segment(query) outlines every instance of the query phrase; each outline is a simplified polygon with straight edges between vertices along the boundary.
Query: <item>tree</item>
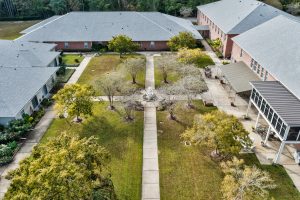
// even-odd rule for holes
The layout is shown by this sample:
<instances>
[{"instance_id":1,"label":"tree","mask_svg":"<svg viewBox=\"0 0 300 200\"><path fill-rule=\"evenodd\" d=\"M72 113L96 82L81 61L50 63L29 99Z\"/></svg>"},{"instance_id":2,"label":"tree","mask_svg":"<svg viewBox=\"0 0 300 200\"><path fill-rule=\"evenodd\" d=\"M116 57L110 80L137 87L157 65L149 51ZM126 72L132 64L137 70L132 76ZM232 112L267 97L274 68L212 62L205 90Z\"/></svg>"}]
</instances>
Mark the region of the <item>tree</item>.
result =
<instances>
[{"instance_id":1,"label":"tree","mask_svg":"<svg viewBox=\"0 0 300 200\"><path fill-rule=\"evenodd\" d=\"M77 136L73 136L67 133L63 133L45 143L41 144L34 148L31 156L22 161L19 168L13 171L10 175L12 182L4 198L8 200L27 199L63 199L67 200L80 199L97 199L98 196L104 199L116 200L113 183L110 178L110 173L108 169L108 164L110 160L110 156L106 149L98 145L96 137L85 138L81 139Z\"/></svg>"},{"instance_id":2,"label":"tree","mask_svg":"<svg viewBox=\"0 0 300 200\"><path fill-rule=\"evenodd\" d=\"M176 71L181 67L180 63L178 63L175 56L173 56L167 55L169 56L164 56L158 57L157 62L157 66L159 70L160 71L163 78L164 83L168 83L168 75L172 72Z\"/></svg>"},{"instance_id":3,"label":"tree","mask_svg":"<svg viewBox=\"0 0 300 200\"><path fill-rule=\"evenodd\" d=\"M177 56L178 57L178 61L183 63L186 64L197 64L198 60L202 58L205 54L200 50L202 49L195 49L181 48L183 49L179 49Z\"/></svg>"},{"instance_id":4,"label":"tree","mask_svg":"<svg viewBox=\"0 0 300 200\"><path fill-rule=\"evenodd\" d=\"M175 107L176 109L177 102L174 98L174 95L176 95L179 89L177 87L179 86L175 85L170 85L168 86L162 87L160 90L160 94L162 95L162 99L160 102L160 106L162 110L167 110L169 114L169 118L172 120L176 120L175 111Z\"/></svg>"},{"instance_id":5,"label":"tree","mask_svg":"<svg viewBox=\"0 0 300 200\"><path fill-rule=\"evenodd\" d=\"M186 17L190 17L193 12L193 9L190 7L181 7L180 9L180 13L183 17L188 18Z\"/></svg>"},{"instance_id":6,"label":"tree","mask_svg":"<svg viewBox=\"0 0 300 200\"><path fill-rule=\"evenodd\" d=\"M114 98L117 93L122 90L122 89L124 82L123 77L118 73L111 73L109 74L108 74L104 77L96 82L97 87L107 96L109 101L111 111L112 110L114 110Z\"/></svg>"},{"instance_id":7,"label":"tree","mask_svg":"<svg viewBox=\"0 0 300 200\"><path fill-rule=\"evenodd\" d=\"M135 110L143 110L143 106L138 100L138 95L137 97L136 93L132 93L134 94L130 94L123 96L122 100L124 112L125 112L125 120L130 121L134 120L134 115L133 115Z\"/></svg>"},{"instance_id":8,"label":"tree","mask_svg":"<svg viewBox=\"0 0 300 200\"><path fill-rule=\"evenodd\" d=\"M215 149L215 154L221 156L225 157L239 154L242 148L251 146L252 142L249 137L249 133L245 130L243 126L235 116L229 115L224 112L216 110L203 115L199 115L195 120L194 125L186 130L181 136L182 138L191 142L195 144L201 144Z\"/></svg>"},{"instance_id":9,"label":"tree","mask_svg":"<svg viewBox=\"0 0 300 200\"><path fill-rule=\"evenodd\" d=\"M52 10L55 14L60 15L65 13L67 9L67 6L65 0L50 0L49 5Z\"/></svg>"},{"instance_id":10,"label":"tree","mask_svg":"<svg viewBox=\"0 0 300 200\"><path fill-rule=\"evenodd\" d=\"M245 166L243 160L240 160L235 157L231 161L223 162L221 164L222 171L224 172L225 176L222 182L221 190L223 194L223 198L229 200L240 200L263 199L268 199L269 195L268 190L276 188L276 186L271 178L269 173L260 169L255 166L249 167L251 166Z\"/></svg>"},{"instance_id":11,"label":"tree","mask_svg":"<svg viewBox=\"0 0 300 200\"><path fill-rule=\"evenodd\" d=\"M131 38L125 35L119 35L114 37L113 38L113 39L109 41L108 46L109 49L115 52L121 53L120 54L120 58L121 58L123 53L132 52L138 49L138 45L137 44L133 42Z\"/></svg>"},{"instance_id":12,"label":"tree","mask_svg":"<svg viewBox=\"0 0 300 200\"><path fill-rule=\"evenodd\" d=\"M95 93L94 89L91 86L75 84L69 84L71 85L67 85L62 89L55 95L53 97L56 101L56 103L55 108L60 112L58 113L62 115L66 113L68 114L68 117L73 117L75 116L78 123L80 120L79 116L84 115L92 115L92 107L93 105L92 98Z\"/></svg>"},{"instance_id":13,"label":"tree","mask_svg":"<svg viewBox=\"0 0 300 200\"><path fill-rule=\"evenodd\" d=\"M127 71L130 75L132 79L132 83L135 84L136 84L136 78L138 73L142 71L145 67L145 60L141 58L130 58L132 59L127 59L124 64Z\"/></svg>"},{"instance_id":14,"label":"tree","mask_svg":"<svg viewBox=\"0 0 300 200\"><path fill-rule=\"evenodd\" d=\"M169 48L173 51L177 51L182 48L196 48L197 44L196 45L196 40L193 35L192 33L188 32L180 32L179 35L173 36L167 44Z\"/></svg>"},{"instance_id":15,"label":"tree","mask_svg":"<svg viewBox=\"0 0 300 200\"><path fill-rule=\"evenodd\" d=\"M191 108L193 107L192 103L192 99L194 95L200 94L208 90L207 86L200 73L200 71L197 76L197 74L193 74L183 77L182 79L175 83L175 85L178 87L174 87L179 91L175 92L177 94L184 95L187 97L188 101L188 107Z\"/></svg>"}]
</instances>

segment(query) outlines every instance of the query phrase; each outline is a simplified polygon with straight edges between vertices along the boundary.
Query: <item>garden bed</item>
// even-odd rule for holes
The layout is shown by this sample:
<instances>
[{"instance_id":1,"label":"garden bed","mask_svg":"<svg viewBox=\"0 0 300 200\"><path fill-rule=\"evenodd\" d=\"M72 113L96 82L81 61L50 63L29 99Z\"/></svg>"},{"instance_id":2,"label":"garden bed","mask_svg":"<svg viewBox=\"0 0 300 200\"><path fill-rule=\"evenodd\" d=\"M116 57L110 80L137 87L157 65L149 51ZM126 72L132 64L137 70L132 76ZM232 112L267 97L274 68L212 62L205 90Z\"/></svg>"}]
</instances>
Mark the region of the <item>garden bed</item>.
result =
<instances>
[{"instance_id":1,"label":"garden bed","mask_svg":"<svg viewBox=\"0 0 300 200\"><path fill-rule=\"evenodd\" d=\"M67 83L73 74L73 73L77 70L73 69L66 68L65 71L65 73L57 76L57 82L60 83Z\"/></svg>"}]
</instances>

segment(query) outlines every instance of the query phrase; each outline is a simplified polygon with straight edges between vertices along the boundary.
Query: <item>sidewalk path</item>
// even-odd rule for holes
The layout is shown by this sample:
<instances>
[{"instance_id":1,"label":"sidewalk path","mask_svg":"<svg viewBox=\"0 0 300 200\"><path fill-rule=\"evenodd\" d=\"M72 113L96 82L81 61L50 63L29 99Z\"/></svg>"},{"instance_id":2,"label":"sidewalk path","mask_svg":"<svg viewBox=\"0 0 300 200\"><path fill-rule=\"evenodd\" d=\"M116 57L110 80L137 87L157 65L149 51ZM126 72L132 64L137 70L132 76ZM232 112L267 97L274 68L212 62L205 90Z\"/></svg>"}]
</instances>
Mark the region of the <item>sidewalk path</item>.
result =
<instances>
[{"instance_id":1,"label":"sidewalk path","mask_svg":"<svg viewBox=\"0 0 300 200\"><path fill-rule=\"evenodd\" d=\"M52 120L56 117L56 113L52 106L48 108L47 107L45 115L41 118L41 119L32 132L29 133L27 138L21 148L17 153L14 158L13 162L7 165L0 167L0 199L3 199L5 194L9 188L10 182L9 180L5 179L5 177L9 171L16 169L19 165L20 160L21 161L30 155L32 151L34 146L37 145L50 125L51 125ZM69 80L67 84L71 84L76 83L79 78L87 65L91 59L94 55L88 55L82 62L75 72Z\"/></svg>"},{"instance_id":2,"label":"sidewalk path","mask_svg":"<svg viewBox=\"0 0 300 200\"><path fill-rule=\"evenodd\" d=\"M143 153L143 161L142 184L142 200L160 200L159 175L158 155L157 136L156 108L154 103L148 102L144 107L144 130ZM146 88L150 87L154 89L155 85L153 56L147 55L146 70L146 75L145 86Z\"/></svg>"},{"instance_id":3,"label":"sidewalk path","mask_svg":"<svg viewBox=\"0 0 300 200\"><path fill-rule=\"evenodd\" d=\"M86 56L80 64L76 69L76 70L73 74L71 78L69 80L67 84L72 84L76 83L85 69L90 61L95 55L95 54L93 55L86 55Z\"/></svg>"}]
</instances>

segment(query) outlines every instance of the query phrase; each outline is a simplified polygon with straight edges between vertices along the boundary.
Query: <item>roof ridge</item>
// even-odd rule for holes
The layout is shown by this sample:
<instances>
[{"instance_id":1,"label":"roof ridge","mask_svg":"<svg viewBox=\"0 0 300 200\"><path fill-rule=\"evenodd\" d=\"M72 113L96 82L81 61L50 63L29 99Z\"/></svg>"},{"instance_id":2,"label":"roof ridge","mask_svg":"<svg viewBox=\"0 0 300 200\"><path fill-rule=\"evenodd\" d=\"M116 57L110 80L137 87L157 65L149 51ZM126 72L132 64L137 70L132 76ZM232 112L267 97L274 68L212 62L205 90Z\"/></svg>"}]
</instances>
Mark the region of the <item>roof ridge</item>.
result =
<instances>
[{"instance_id":1,"label":"roof ridge","mask_svg":"<svg viewBox=\"0 0 300 200\"><path fill-rule=\"evenodd\" d=\"M141 16L145 19L152 23L153 24L157 26L163 30L169 33L174 36L175 36L175 34L168 30L163 27L157 23L147 17L141 13L140 12L136 12L137 14ZM162 14L161 12L160 14Z\"/></svg>"},{"instance_id":2,"label":"roof ridge","mask_svg":"<svg viewBox=\"0 0 300 200\"><path fill-rule=\"evenodd\" d=\"M253 1L257 3L257 6L253 9L241 20L231 28L228 32L229 33L234 29L248 17L256 10L265 3L261 2L255 0Z\"/></svg>"},{"instance_id":3,"label":"roof ridge","mask_svg":"<svg viewBox=\"0 0 300 200\"><path fill-rule=\"evenodd\" d=\"M49 24L53 22L58 20L59 19L60 19L65 16L69 14L70 13L66 13L68 14L62 15L59 17L49 22L48 22L45 24L34 29L23 35L16 39L15 40L17 41L26 35L31 33Z\"/></svg>"}]
</instances>

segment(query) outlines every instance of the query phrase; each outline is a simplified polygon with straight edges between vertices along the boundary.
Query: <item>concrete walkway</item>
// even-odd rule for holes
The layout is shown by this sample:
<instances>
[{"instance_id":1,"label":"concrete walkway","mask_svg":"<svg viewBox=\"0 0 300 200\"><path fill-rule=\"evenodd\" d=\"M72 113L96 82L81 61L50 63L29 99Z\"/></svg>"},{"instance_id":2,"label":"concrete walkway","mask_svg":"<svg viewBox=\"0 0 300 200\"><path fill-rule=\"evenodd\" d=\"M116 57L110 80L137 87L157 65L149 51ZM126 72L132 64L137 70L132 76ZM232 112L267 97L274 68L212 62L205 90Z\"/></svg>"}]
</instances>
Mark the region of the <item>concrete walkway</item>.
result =
<instances>
[{"instance_id":1,"label":"concrete walkway","mask_svg":"<svg viewBox=\"0 0 300 200\"><path fill-rule=\"evenodd\" d=\"M76 69L76 70L73 74L71 78L69 80L67 84L72 84L76 83L85 69L90 61L95 55L95 54L91 55L86 55L86 56L80 64Z\"/></svg>"},{"instance_id":2,"label":"concrete walkway","mask_svg":"<svg viewBox=\"0 0 300 200\"><path fill-rule=\"evenodd\" d=\"M144 130L143 153L143 161L142 184L142 200L160 200L159 174L158 155L157 134L156 111L155 103L147 102L144 108ZM146 75L145 86L146 88L150 87L154 89L155 87L154 71L154 67L153 56L146 55L147 62L146 63Z\"/></svg>"},{"instance_id":3,"label":"concrete walkway","mask_svg":"<svg viewBox=\"0 0 300 200\"><path fill-rule=\"evenodd\" d=\"M9 171L13 170L17 168L18 168L20 161L21 161L30 155L32 151L34 146L37 145L50 125L51 125L53 119L56 118L56 113L54 109L52 108L55 106L51 106L45 110L46 112L39 122L35 127L34 130L29 133L27 138L22 146L15 156L13 162L7 165L0 167L0 199L3 199L5 194L7 191L10 185L10 180L5 179L5 177ZM94 55L86 55L88 56L84 59L80 65L73 74L71 78L69 80L67 84L71 84L76 83L79 78L83 72L89 62Z\"/></svg>"}]
</instances>

